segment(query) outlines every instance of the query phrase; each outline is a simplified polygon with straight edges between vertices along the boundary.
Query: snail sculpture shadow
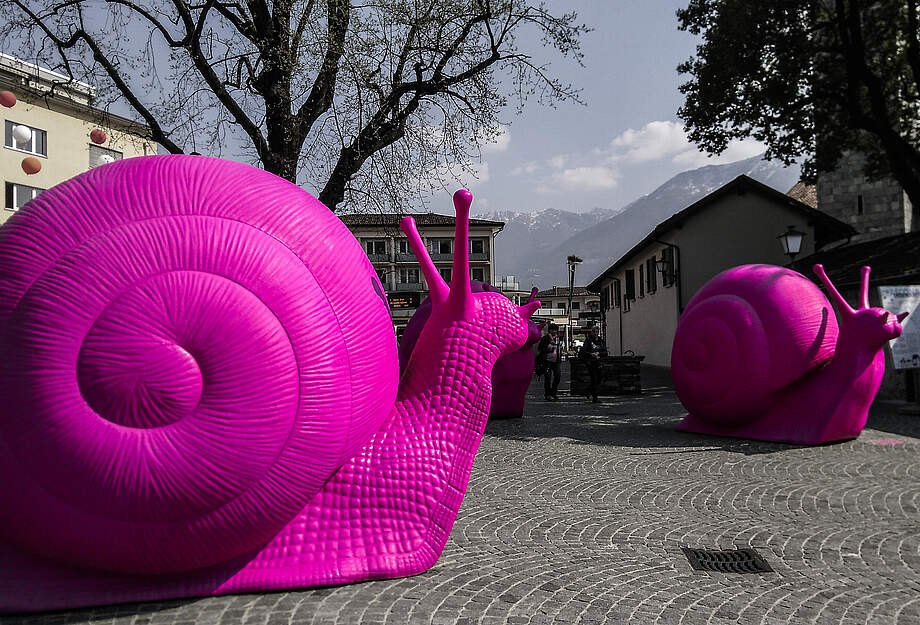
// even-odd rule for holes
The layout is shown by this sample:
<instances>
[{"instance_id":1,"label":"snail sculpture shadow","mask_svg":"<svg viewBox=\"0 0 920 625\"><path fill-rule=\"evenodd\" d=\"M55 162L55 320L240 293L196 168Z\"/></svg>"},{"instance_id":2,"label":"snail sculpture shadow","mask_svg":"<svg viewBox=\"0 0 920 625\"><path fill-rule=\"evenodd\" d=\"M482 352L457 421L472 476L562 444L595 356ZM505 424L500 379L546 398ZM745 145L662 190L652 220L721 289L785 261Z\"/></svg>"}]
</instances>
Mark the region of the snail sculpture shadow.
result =
<instances>
[{"instance_id":1,"label":"snail sculpture shadow","mask_svg":"<svg viewBox=\"0 0 920 625\"><path fill-rule=\"evenodd\" d=\"M500 419L519 418L523 416L526 394L533 378L535 363L533 347L540 340L543 327L547 324L528 321L529 335L523 347L502 357L494 364L491 380L492 392L489 419ZM424 300L406 326L399 345L399 362L401 371L405 370L419 336L431 314L432 307L430 297ZM474 293L491 291L500 292L487 283L479 281L471 281L471 288ZM536 300L537 288L533 287L528 302Z\"/></svg>"},{"instance_id":2,"label":"snail sculpture shadow","mask_svg":"<svg viewBox=\"0 0 920 625\"><path fill-rule=\"evenodd\" d=\"M857 438L864 426L884 373L884 345L902 333L901 323L908 313L895 314L868 304L870 267L862 267L858 310L851 307L832 284L820 264L813 267L828 292L834 307L816 285L798 272L771 265L745 265L730 269L714 277L692 297L677 327L672 352L672 376L679 399L689 412L677 428L689 432L807 445Z\"/></svg>"},{"instance_id":3,"label":"snail sculpture shadow","mask_svg":"<svg viewBox=\"0 0 920 625\"><path fill-rule=\"evenodd\" d=\"M454 194L457 220L453 286L444 283L427 254L411 217L401 222L430 287L433 309L402 377L385 295L370 262L348 229L322 204L293 184L247 165L197 156L151 156L102 165L40 194L0 228L0 473L5 481L0 507L0 611L12 612L344 583L417 574L433 566L442 551L464 495L489 408L491 367L503 355L520 349L528 338L528 320L540 302L519 307L497 292L472 293L468 277L468 191Z\"/></svg>"}]
</instances>

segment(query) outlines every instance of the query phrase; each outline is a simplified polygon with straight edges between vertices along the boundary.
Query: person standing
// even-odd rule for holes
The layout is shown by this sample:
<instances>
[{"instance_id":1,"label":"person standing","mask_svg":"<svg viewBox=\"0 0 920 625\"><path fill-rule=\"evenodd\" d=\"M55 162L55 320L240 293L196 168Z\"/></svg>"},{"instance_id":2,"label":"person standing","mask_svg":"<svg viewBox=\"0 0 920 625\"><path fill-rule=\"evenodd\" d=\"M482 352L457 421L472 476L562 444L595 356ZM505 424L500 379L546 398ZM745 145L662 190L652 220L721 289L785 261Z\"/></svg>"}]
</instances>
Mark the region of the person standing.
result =
<instances>
[{"instance_id":1,"label":"person standing","mask_svg":"<svg viewBox=\"0 0 920 625\"><path fill-rule=\"evenodd\" d=\"M591 328L580 350L579 355L580 359L584 361L589 375L589 387L588 392L593 402L597 403L599 400L598 395L601 379L601 373L600 360L601 356L606 355L606 345L598 338L596 328Z\"/></svg>"},{"instance_id":2,"label":"person standing","mask_svg":"<svg viewBox=\"0 0 920 625\"><path fill-rule=\"evenodd\" d=\"M556 400L561 374L561 345L558 336L558 326L554 324L549 324L547 331L538 344L538 354L537 359L545 363L544 372L544 399L549 400Z\"/></svg>"}]
</instances>

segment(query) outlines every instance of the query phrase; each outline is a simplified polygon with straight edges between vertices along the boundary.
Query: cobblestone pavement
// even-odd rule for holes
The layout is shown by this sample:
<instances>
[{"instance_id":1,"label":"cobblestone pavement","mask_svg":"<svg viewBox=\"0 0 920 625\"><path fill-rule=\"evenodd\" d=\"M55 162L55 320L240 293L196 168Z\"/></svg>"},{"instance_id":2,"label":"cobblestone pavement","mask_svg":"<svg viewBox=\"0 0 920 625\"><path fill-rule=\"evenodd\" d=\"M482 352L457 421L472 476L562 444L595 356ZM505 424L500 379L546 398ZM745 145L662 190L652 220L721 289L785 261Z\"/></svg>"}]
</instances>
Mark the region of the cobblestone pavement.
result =
<instances>
[{"instance_id":1,"label":"cobblestone pavement","mask_svg":"<svg viewBox=\"0 0 920 625\"><path fill-rule=\"evenodd\" d=\"M744 623L920 624L920 417L899 416L892 405L876 403L868 429L855 441L810 448L699 436L674 431L683 409L658 372L646 373L646 395L605 399L600 405L566 397L552 404L533 393L524 419L490 423L478 454L468 492L444 555L433 569L417 577L314 590L155 603L1 619L2 623L140 625L239 623L246 625L380 623L411 624ZM683 546L710 548L754 547L776 571L768 574L719 574L693 571L679 548Z\"/></svg>"}]
</instances>

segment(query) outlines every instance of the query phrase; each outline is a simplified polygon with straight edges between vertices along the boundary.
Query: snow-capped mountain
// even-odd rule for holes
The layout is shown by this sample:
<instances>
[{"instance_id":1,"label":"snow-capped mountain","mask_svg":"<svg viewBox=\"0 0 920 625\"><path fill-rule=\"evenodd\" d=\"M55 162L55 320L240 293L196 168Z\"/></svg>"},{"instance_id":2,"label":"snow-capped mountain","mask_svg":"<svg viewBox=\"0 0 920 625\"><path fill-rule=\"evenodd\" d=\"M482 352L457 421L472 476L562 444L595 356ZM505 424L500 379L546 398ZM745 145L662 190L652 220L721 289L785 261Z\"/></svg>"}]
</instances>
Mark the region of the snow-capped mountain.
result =
<instances>
[{"instance_id":1,"label":"snow-capped mountain","mask_svg":"<svg viewBox=\"0 0 920 625\"><path fill-rule=\"evenodd\" d=\"M574 253L584 260L577 270L577 284L586 284L621 256L664 220L740 175L744 174L785 193L800 179L800 169L795 166L787 168L776 162L762 160L762 155L723 165L711 165L677 174L652 192L617 210L598 209L580 214L554 209L530 213L511 211L495 211L481 217L506 222L505 227L496 239L496 275L515 275L524 289L532 284L542 289L567 283L566 257Z\"/></svg>"}]
</instances>

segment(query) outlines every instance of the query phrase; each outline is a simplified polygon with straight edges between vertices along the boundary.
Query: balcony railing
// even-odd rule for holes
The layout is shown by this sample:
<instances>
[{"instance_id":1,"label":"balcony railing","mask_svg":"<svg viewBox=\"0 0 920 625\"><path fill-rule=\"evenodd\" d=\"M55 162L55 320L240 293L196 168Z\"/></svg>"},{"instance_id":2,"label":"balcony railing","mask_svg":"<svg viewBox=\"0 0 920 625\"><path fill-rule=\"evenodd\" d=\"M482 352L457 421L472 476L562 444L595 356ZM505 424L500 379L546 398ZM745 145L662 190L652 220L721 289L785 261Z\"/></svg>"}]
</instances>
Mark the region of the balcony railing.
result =
<instances>
[{"instance_id":1,"label":"balcony railing","mask_svg":"<svg viewBox=\"0 0 920 625\"><path fill-rule=\"evenodd\" d=\"M395 262L416 262L416 258L413 252L409 252L405 253L397 252L395 256Z\"/></svg>"},{"instance_id":2,"label":"balcony railing","mask_svg":"<svg viewBox=\"0 0 920 625\"><path fill-rule=\"evenodd\" d=\"M539 308L535 314L535 316L548 317L550 316L555 317L560 317L566 315L565 309L557 308Z\"/></svg>"},{"instance_id":3,"label":"balcony railing","mask_svg":"<svg viewBox=\"0 0 920 625\"><path fill-rule=\"evenodd\" d=\"M425 290L424 285L420 283L397 283L395 291L421 291Z\"/></svg>"},{"instance_id":4,"label":"balcony railing","mask_svg":"<svg viewBox=\"0 0 920 625\"><path fill-rule=\"evenodd\" d=\"M430 256L433 261L453 261L453 253L442 254L444 253L430 253Z\"/></svg>"},{"instance_id":5,"label":"balcony railing","mask_svg":"<svg viewBox=\"0 0 920 625\"><path fill-rule=\"evenodd\" d=\"M372 254L368 253L368 259L372 262L386 262L390 261L390 256L388 253L376 254Z\"/></svg>"},{"instance_id":6,"label":"balcony railing","mask_svg":"<svg viewBox=\"0 0 920 625\"><path fill-rule=\"evenodd\" d=\"M488 253L484 252L479 253L470 253L469 258L473 261L483 261L488 260Z\"/></svg>"}]
</instances>

